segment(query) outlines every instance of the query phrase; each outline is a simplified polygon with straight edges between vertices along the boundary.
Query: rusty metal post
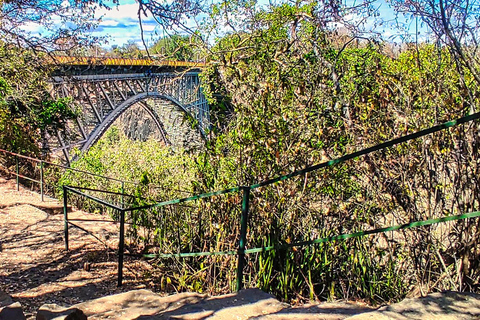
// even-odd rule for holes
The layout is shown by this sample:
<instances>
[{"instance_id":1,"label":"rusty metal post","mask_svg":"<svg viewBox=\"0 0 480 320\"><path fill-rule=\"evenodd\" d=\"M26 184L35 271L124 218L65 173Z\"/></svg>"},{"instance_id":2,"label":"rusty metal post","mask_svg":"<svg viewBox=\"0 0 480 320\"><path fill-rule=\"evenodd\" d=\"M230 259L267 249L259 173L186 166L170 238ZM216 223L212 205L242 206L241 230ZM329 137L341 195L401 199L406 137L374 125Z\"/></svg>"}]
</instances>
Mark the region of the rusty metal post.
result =
<instances>
[{"instance_id":1,"label":"rusty metal post","mask_svg":"<svg viewBox=\"0 0 480 320\"><path fill-rule=\"evenodd\" d=\"M44 173L43 168L44 164L43 161L40 161L40 185L41 201L44 202Z\"/></svg>"},{"instance_id":2,"label":"rusty metal post","mask_svg":"<svg viewBox=\"0 0 480 320\"><path fill-rule=\"evenodd\" d=\"M19 163L18 156L15 156L16 164L16 179L17 191L19 191Z\"/></svg>"}]
</instances>

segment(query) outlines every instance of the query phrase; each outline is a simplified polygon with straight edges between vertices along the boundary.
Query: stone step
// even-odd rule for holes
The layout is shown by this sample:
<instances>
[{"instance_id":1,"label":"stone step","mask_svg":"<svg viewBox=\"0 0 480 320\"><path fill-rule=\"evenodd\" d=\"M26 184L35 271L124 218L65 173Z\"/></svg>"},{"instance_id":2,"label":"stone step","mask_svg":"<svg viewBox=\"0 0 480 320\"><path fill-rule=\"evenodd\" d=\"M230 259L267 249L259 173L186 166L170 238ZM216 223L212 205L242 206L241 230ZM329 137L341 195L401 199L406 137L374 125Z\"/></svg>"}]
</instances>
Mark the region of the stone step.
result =
<instances>
[{"instance_id":1,"label":"stone step","mask_svg":"<svg viewBox=\"0 0 480 320\"><path fill-rule=\"evenodd\" d=\"M63 210L64 206L59 204L46 202L39 202L29 204L49 214L54 215L59 214L63 214ZM72 207L71 205L67 205L67 212L72 212Z\"/></svg>"},{"instance_id":2,"label":"stone step","mask_svg":"<svg viewBox=\"0 0 480 320\"><path fill-rule=\"evenodd\" d=\"M88 319L93 320L135 320L186 319L234 319L283 320L304 319L330 320L405 319L443 319L456 320L479 319L480 315L480 295L471 293L451 292L433 293L421 298L406 299L399 303L382 307L376 310L364 305L344 302L320 303L294 307L279 301L269 294L265 293L258 289L247 289L236 293L213 297L196 293L181 293L164 297L149 290L141 289L104 297L75 305L70 308L63 308L56 305L45 305L40 308L36 320L84 320Z\"/></svg>"}]
</instances>

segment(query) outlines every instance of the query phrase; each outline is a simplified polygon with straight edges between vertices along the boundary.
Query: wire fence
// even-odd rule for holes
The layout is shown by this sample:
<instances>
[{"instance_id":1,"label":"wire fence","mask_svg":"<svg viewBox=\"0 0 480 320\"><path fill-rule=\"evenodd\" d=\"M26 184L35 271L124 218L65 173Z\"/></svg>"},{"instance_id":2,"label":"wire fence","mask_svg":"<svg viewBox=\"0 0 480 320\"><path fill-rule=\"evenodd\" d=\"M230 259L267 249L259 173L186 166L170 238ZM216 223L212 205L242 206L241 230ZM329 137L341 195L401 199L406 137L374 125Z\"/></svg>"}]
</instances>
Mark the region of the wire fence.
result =
<instances>
[{"instance_id":1,"label":"wire fence","mask_svg":"<svg viewBox=\"0 0 480 320\"><path fill-rule=\"evenodd\" d=\"M173 206L185 205L191 202L205 201L214 197L226 197L225 202L232 203L229 210L238 210L240 219L234 222L218 219L220 223L236 224L237 234L231 234L231 243L222 244L216 243L216 248L226 248L222 250L185 251L195 246L181 245L183 239L177 234L178 248L171 248L157 254L147 253L138 255L147 258L181 258L207 256L237 256L236 287L237 291L243 288L246 264L245 255L250 254L302 247L377 234L426 226L452 221L476 218L480 216L480 211L473 211L456 215L447 215L442 217L420 220L384 227L326 236L300 241L286 241L246 249L247 231L251 217L249 213L254 190L269 186L325 168L333 167L354 159L446 129L479 119L480 113L476 113L398 138L328 161L254 184L247 186L239 186L223 190L149 204L137 204L131 205L128 201L124 203L125 197L132 197L121 193L121 201L115 204L87 193L89 191L104 193L104 191L71 186L63 186L65 229L65 246L68 251L68 239L69 225L73 224L74 219L69 219L67 209L69 194L73 194L97 203L112 210L115 219L109 222L119 223L118 266L118 286L122 286L123 276L123 261L125 253L125 224L137 225L142 212L148 210L154 210L154 216L158 217L158 223L167 218L178 220L178 230L168 230L156 237L168 237L181 229L195 235L192 239L197 239L203 235L201 226L193 226L188 223L194 220L199 224L203 220L198 217L194 219L187 214L171 209L174 214L169 213L167 209ZM155 227L140 224L143 228ZM207 209L198 211L208 214ZM241 208L238 208L238 202L241 202ZM200 248L203 246L198 244L195 248Z\"/></svg>"}]
</instances>

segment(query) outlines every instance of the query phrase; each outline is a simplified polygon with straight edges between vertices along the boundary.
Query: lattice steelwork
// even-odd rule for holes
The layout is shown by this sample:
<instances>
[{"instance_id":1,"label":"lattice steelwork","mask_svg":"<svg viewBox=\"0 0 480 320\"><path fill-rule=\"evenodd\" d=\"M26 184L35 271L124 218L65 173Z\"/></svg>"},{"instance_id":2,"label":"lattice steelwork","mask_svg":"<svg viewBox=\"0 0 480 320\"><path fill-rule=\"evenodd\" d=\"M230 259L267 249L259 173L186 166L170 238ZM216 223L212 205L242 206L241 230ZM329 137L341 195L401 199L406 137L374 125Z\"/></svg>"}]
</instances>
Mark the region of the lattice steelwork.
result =
<instances>
[{"instance_id":1,"label":"lattice steelwork","mask_svg":"<svg viewBox=\"0 0 480 320\"><path fill-rule=\"evenodd\" d=\"M84 75L63 77L57 76L52 78L53 88L53 94L58 97L71 97L81 109L81 115L75 123L70 123L66 132L56 134L59 144L57 150L62 150L67 161L71 159L69 152L71 148L78 147L81 151L85 151L93 145L116 119L129 107L148 98L158 98L171 101L195 120L200 131L204 135L210 124L209 115L209 107L200 87L199 72L187 72L179 74L169 72L159 73L101 74L95 75ZM145 103L144 106L151 115L161 131L162 129L154 110Z\"/></svg>"}]
</instances>

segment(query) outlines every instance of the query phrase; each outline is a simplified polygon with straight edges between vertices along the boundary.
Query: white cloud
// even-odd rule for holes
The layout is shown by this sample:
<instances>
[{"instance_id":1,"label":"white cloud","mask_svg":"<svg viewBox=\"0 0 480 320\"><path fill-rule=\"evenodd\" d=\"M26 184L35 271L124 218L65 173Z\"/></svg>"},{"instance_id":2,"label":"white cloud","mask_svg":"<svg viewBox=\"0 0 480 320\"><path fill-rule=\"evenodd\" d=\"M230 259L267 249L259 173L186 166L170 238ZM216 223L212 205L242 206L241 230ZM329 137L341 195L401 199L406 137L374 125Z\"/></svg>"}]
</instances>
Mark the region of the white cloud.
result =
<instances>
[{"instance_id":1,"label":"white cloud","mask_svg":"<svg viewBox=\"0 0 480 320\"><path fill-rule=\"evenodd\" d=\"M43 28L43 27L38 24L32 22L28 22L30 23L27 23L22 26L22 30L28 32L30 32L34 34L40 34Z\"/></svg>"},{"instance_id":2,"label":"white cloud","mask_svg":"<svg viewBox=\"0 0 480 320\"><path fill-rule=\"evenodd\" d=\"M143 45L141 38L141 32L138 17L138 5L129 0L125 0L126 3L114 6L110 10L103 8L97 8L95 12L95 19L101 19L97 27L89 32L90 36L107 37L108 41L108 47L115 45L122 45L130 41L134 41L139 45ZM142 16L142 22L144 37L148 44L152 44L152 37L157 27L156 21L151 17ZM22 25L21 30L29 33L33 36L38 36L50 33L42 25L31 22ZM61 23L59 17L52 17L52 23L60 25Z\"/></svg>"},{"instance_id":3,"label":"white cloud","mask_svg":"<svg viewBox=\"0 0 480 320\"><path fill-rule=\"evenodd\" d=\"M129 41L133 41L140 45L141 43L143 46L141 39L141 33L138 16L138 4L132 3L121 4L109 10L103 8L98 10L95 14L95 18L100 18L100 22L97 29L92 32L92 35L99 36L107 36L109 39L109 45L122 45ZM145 39L150 41L155 30L156 30L157 24L152 17L147 17L142 14L142 25Z\"/></svg>"},{"instance_id":4,"label":"white cloud","mask_svg":"<svg viewBox=\"0 0 480 320\"><path fill-rule=\"evenodd\" d=\"M102 8L96 11L95 16L98 18L103 17L103 19L110 20L121 20L127 18L135 18L137 17L138 9L138 5L136 4L124 4L122 5L118 5L118 6L111 9L108 9Z\"/></svg>"}]
</instances>

